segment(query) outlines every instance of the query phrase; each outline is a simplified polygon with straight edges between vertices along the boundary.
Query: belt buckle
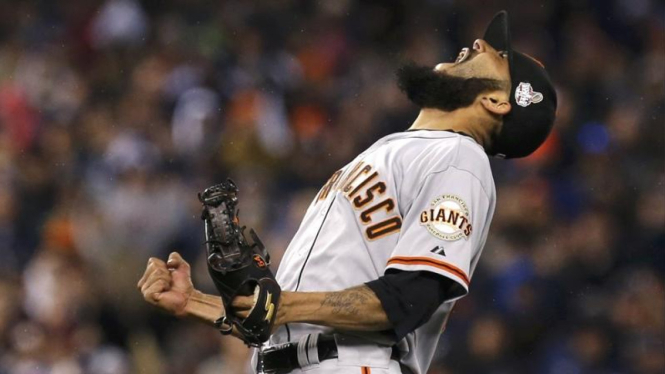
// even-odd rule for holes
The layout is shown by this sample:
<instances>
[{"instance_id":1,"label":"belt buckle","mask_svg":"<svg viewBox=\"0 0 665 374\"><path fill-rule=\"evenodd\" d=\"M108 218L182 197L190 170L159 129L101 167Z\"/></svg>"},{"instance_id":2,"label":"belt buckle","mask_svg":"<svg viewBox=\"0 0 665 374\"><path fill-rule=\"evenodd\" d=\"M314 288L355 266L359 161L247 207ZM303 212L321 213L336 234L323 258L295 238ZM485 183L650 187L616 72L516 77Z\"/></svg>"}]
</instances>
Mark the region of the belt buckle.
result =
<instances>
[{"instance_id":1,"label":"belt buckle","mask_svg":"<svg viewBox=\"0 0 665 374\"><path fill-rule=\"evenodd\" d=\"M267 348L259 347L258 351L257 360L257 365L256 369L258 374L279 374L281 369L282 368L268 369L265 368L265 354L268 354L282 350L288 347L290 343L284 343L268 347Z\"/></svg>"}]
</instances>

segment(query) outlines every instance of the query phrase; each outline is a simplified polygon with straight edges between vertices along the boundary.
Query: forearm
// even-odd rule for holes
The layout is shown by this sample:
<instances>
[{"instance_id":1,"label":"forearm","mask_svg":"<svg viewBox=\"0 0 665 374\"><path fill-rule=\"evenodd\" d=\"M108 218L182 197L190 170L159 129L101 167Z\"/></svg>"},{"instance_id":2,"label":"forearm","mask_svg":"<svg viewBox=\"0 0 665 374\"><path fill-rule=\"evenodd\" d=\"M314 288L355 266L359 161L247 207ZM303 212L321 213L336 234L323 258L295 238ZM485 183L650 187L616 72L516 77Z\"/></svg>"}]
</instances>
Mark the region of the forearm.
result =
<instances>
[{"instance_id":1,"label":"forearm","mask_svg":"<svg viewBox=\"0 0 665 374\"><path fill-rule=\"evenodd\" d=\"M190 297L185 307L185 311L184 315L195 318L201 321L211 325L225 313L224 307L220 297L206 294L199 291L195 290Z\"/></svg>"},{"instance_id":2,"label":"forearm","mask_svg":"<svg viewBox=\"0 0 665 374\"><path fill-rule=\"evenodd\" d=\"M365 285L335 292L283 292L278 312L277 323L281 324L298 322L321 325L343 330L358 331L382 331L392 327L379 299L373 291Z\"/></svg>"},{"instance_id":3,"label":"forearm","mask_svg":"<svg viewBox=\"0 0 665 374\"><path fill-rule=\"evenodd\" d=\"M382 331L392 327L379 299L373 291L365 285L335 292L291 292L283 291L278 310L276 325L282 325L288 323L308 323L332 327L338 329L354 331ZM220 297L194 291L187 303L184 314L211 325L225 313L223 304Z\"/></svg>"},{"instance_id":4,"label":"forearm","mask_svg":"<svg viewBox=\"0 0 665 374\"><path fill-rule=\"evenodd\" d=\"M202 293L196 289L191 296L185 308L185 316L192 317L200 321L213 326L216 321L225 314L224 306L221 297ZM233 328L232 335L239 338L242 337L234 326Z\"/></svg>"}]
</instances>

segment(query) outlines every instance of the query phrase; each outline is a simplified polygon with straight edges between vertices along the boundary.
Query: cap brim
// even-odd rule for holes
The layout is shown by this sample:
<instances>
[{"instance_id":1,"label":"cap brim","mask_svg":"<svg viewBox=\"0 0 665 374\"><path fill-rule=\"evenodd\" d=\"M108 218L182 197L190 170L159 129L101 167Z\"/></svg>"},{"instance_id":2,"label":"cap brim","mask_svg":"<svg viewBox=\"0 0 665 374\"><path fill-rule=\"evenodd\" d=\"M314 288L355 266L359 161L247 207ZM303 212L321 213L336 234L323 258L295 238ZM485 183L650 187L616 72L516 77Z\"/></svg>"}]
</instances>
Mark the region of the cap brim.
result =
<instances>
[{"instance_id":1,"label":"cap brim","mask_svg":"<svg viewBox=\"0 0 665 374\"><path fill-rule=\"evenodd\" d=\"M483 37L483 40L493 47L496 51L504 51L508 52L509 58L509 62L512 62L513 52L511 44L511 37L509 27L509 21L508 14L505 10L497 13L493 18L487 28Z\"/></svg>"}]
</instances>

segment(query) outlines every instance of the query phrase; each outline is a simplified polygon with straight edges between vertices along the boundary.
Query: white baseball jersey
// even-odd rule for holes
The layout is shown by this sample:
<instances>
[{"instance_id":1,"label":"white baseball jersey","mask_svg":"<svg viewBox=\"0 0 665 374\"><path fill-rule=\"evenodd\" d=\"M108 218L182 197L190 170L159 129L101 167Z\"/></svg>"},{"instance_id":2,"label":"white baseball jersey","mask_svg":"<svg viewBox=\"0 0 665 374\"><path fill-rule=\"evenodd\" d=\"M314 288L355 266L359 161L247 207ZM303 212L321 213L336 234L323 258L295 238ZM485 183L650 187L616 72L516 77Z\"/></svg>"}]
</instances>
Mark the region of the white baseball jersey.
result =
<instances>
[{"instance_id":1,"label":"white baseball jersey","mask_svg":"<svg viewBox=\"0 0 665 374\"><path fill-rule=\"evenodd\" d=\"M343 168L335 172L310 205L300 227L284 255L277 274L278 283L287 291L336 291L360 285L383 275L388 268L409 271L429 271L451 279L459 285L459 297L467 293L470 281L486 240L495 205L495 189L488 158L482 147L470 137L447 131L418 130L392 134L381 139ZM450 300L438 308L429 321L409 334L397 344L402 353L402 372L426 373L433 357L438 340L455 300ZM390 362L391 346L380 333L356 333L337 336L340 366L387 368L395 364ZM331 328L306 324L290 324L279 328L270 341L271 345L297 340L301 335L314 332L333 333Z\"/></svg>"}]
</instances>

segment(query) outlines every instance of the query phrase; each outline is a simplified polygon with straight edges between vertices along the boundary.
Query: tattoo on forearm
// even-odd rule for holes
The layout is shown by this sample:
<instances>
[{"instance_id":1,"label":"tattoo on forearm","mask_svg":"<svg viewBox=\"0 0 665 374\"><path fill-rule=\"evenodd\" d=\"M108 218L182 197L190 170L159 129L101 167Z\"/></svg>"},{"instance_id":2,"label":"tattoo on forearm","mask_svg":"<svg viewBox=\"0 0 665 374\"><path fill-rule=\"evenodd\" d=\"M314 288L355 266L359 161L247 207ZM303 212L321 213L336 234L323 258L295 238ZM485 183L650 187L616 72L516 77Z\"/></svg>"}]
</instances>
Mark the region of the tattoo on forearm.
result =
<instances>
[{"instance_id":1,"label":"tattoo on forearm","mask_svg":"<svg viewBox=\"0 0 665 374\"><path fill-rule=\"evenodd\" d=\"M322 302L321 303L321 307L327 306L332 308L332 314L355 314L359 312L363 306L365 304L370 301L372 297L375 297L373 291L366 286L355 287L344 291L326 293Z\"/></svg>"}]
</instances>

